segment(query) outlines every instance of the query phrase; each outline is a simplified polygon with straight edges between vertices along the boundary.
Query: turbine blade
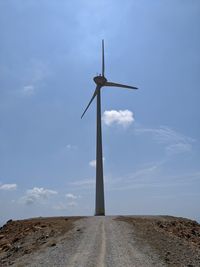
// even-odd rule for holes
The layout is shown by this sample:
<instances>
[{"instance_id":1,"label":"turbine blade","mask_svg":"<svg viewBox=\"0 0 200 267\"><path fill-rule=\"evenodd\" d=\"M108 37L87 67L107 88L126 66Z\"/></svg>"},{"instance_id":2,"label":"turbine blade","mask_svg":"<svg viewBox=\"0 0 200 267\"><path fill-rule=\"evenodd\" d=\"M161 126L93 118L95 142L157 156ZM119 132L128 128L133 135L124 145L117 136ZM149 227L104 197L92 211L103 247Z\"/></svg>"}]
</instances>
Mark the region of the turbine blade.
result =
<instances>
[{"instance_id":1,"label":"turbine blade","mask_svg":"<svg viewBox=\"0 0 200 267\"><path fill-rule=\"evenodd\" d=\"M102 40L102 76L104 77L105 66L104 57L104 40Z\"/></svg>"},{"instance_id":2,"label":"turbine blade","mask_svg":"<svg viewBox=\"0 0 200 267\"><path fill-rule=\"evenodd\" d=\"M81 117L81 120L92 102L96 96L97 94L97 90L100 88L97 86L95 91L91 99L83 113Z\"/></svg>"},{"instance_id":3,"label":"turbine blade","mask_svg":"<svg viewBox=\"0 0 200 267\"><path fill-rule=\"evenodd\" d=\"M108 86L119 87L131 89L139 89L136 87L130 86L116 83L110 82L106 82L104 86Z\"/></svg>"}]
</instances>

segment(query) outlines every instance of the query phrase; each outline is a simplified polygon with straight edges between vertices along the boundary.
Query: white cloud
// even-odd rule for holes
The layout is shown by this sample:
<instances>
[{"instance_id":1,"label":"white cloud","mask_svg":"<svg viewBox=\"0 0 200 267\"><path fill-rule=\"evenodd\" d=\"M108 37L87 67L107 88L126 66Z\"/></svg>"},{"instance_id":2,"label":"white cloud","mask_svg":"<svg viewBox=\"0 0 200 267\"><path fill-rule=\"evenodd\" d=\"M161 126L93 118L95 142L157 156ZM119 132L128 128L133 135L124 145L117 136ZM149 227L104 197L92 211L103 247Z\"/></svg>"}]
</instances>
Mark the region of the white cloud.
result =
<instances>
[{"instance_id":1,"label":"white cloud","mask_svg":"<svg viewBox=\"0 0 200 267\"><path fill-rule=\"evenodd\" d=\"M59 211L65 210L69 210L67 209L72 208L78 206L78 204L76 200L77 200L81 197L79 196L77 196L71 193L68 193L64 196L67 198L67 202L66 199L64 202L60 202L52 207L56 210L61 210Z\"/></svg>"},{"instance_id":2,"label":"white cloud","mask_svg":"<svg viewBox=\"0 0 200 267\"><path fill-rule=\"evenodd\" d=\"M22 201L26 204L32 204L38 201L42 200L47 199L52 195L58 194L57 193L57 191L41 188L35 187L32 189L27 190L25 195L26 196L22 197Z\"/></svg>"},{"instance_id":3,"label":"white cloud","mask_svg":"<svg viewBox=\"0 0 200 267\"><path fill-rule=\"evenodd\" d=\"M0 190L11 191L12 190L16 190L17 186L17 184L4 184L0 185Z\"/></svg>"},{"instance_id":4,"label":"white cloud","mask_svg":"<svg viewBox=\"0 0 200 267\"><path fill-rule=\"evenodd\" d=\"M32 96L35 92L35 87L32 85L26 85L25 87L24 85L22 92L24 96Z\"/></svg>"},{"instance_id":5,"label":"white cloud","mask_svg":"<svg viewBox=\"0 0 200 267\"><path fill-rule=\"evenodd\" d=\"M89 165L92 167L96 167L96 160L93 160L89 162Z\"/></svg>"},{"instance_id":6,"label":"white cloud","mask_svg":"<svg viewBox=\"0 0 200 267\"><path fill-rule=\"evenodd\" d=\"M96 167L96 160L93 160L89 162L89 165L92 167ZM103 156L103 161L104 163L105 159Z\"/></svg>"},{"instance_id":7,"label":"white cloud","mask_svg":"<svg viewBox=\"0 0 200 267\"><path fill-rule=\"evenodd\" d=\"M102 120L105 124L109 126L115 123L124 127L126 127L130 125L130 124L134 122L133 112L128 110L118 110L120 111L114 110L109 110L111 111L106 111L103 113Z\"/></svg>"},{"instance_id":8,"label":"white cloud","mask_svg":"<svg viewBox=\"0 0 200 267\"><path fill-rule=\"evenodd\" d=\"M71 193L67 193L66 196L68 199L74 199L74 200L78 198L78 196L75 196L75 195Z\"/></svg>"},{"instance_id":9,"label":"white cloud","mask_svg":"<svg viewBox=\"0 0 200 267\"><path fill-rule=\"evenodd\" d=\"M76 145L68 144L66 146L67 151L68 150L72 150L73 148L73 150L77 149L77 146Z\"/></svg>"}]
</instances>

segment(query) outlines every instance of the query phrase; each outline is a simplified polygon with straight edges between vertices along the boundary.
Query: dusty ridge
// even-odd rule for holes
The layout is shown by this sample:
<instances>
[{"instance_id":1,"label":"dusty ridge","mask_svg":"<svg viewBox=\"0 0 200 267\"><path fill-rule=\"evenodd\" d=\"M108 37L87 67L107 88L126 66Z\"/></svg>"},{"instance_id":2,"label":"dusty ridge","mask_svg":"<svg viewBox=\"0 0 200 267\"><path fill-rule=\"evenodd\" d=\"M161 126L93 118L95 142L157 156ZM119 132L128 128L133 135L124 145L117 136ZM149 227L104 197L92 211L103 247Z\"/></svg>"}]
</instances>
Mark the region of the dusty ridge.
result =
<instances>
[{"instance_id":1,"label":"dusty ridge","mask_svg":"<svg viewBox=\"0 0 200 267\"><path fill-rule=\"evenodd\" d=\"M36 251L43 249L46 247L56 246L60 239L64 237L67 232L73 228L73 223L82 217L54 217L44 218L40 217L38 218L29 219L23 220L18 220L14 221L10 220L2 227L0 229L0 267L4 267L13 263L19 258L23 257L25 255L31 254Z\"/></svg>"},{"instance_id":2,"label":"dusty ridge","mask_svg":"<svg viewBox=\"0 0 200 267\"><path fill-rule=\"evenodd\" d=\"M195 221L184 218L180 218L171 216L126 216L127 217L121 216L116 219L128 222L135 230L135 238L138 246L143 247L145 243L149 245L160 257L164 261L167 266L184 266L193 267L200 266L200 225Z\"/></svg>"},{"instance_id":3,"label":"dusty ridge","mask_svg":"<svg viewBox=\"0 0 200 267\"><path fill-rule=\"evenodd\" d=\"M197 222L186 219L167 216L119 216L121 217L107 216L103 217L69 217L39 218L17 221L10 221L0 229L0 266L4 267L12 265L18 267L28 266L33 267L45 266L52 267L57 266L96 267L145 266L153 266L157 267L168 266L200 266L200 226Z\"/></svg>"}]
</instances>

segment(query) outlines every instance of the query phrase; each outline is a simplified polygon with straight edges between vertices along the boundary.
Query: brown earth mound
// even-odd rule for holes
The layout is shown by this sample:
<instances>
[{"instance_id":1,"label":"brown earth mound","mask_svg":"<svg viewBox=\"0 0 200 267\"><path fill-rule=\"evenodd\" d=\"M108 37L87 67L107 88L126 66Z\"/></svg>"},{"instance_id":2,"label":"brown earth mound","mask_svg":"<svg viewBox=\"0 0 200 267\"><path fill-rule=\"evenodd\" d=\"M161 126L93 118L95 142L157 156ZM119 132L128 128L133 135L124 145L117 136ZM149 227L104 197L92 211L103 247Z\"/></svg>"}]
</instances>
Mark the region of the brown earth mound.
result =
<instances>
[{"instance_id":1,"label":"brown earth mound","mask_svg":"<svg viewBox=\"0 0 200 267\"><path fill-rule=\"evenodd\" d=\"M134 241L134 246L138 246L143 251L149 247L160 257L161 261L165 262L167 266L183 266L192 267L200 266L200 226L197 222L187 219L168 216L122 216L115 219L125 221L133 226L133 232L130 233L131 237ZM4 226L0 228L0 267L5 267L13 264L23 257L28 257L33 252L51 249L50 247L55 246L62 240L69 238L68 231L72 229L75 221L82 217L53 217L51 218L38 218L14 221L10 220ZM77 229L76 232L80 230L81 229Z\"/></svg>"},{"instance_id":2,"label":"brown earth mound","mask_svg":"<svg viewBox=\"0 0 200 267\"><path fill-rule=\"evenodd\" d=\"M23 220L18 220L14 221L10 220L2 227L0 229L0 266L7 266L7 264L12 264L15 259L20 257L26 254L30 254L43 246L56 246L56 243L59 237L61 238L73 227L73 223L81 217L53 217L51 218L38 218Z\"/></svg>"},{"instance_id":3,"label":"brown earth mound","mask_svg":"<svg viewBox=\"0 0 200 267\"><path fill-rule=\"evenodd\" d=\"M135 230L135 234L134 238L139 246L145 243L152 247L156 252L165 262L169 266L185 266L192 267L200 266L200 225L195 221L183 218L174 217L170 216L123 216L118 218L118 220L122 220L132 224Z\"/></svg>"}]
</instances>

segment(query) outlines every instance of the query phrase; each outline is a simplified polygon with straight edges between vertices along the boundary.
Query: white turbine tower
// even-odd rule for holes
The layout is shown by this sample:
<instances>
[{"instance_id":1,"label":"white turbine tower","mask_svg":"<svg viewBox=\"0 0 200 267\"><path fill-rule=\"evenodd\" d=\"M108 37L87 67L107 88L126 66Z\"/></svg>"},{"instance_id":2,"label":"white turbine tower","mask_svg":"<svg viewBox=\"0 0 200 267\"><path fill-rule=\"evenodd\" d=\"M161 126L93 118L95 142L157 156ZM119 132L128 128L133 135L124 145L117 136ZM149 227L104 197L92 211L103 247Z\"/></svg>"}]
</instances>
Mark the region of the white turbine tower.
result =
<instances>
[{"instance_id":1,"label":"white turbine tower","mask_svg":"<svg viewBox=\"0 0 200 267\"><path fill-rule=\"evenodd\" d=\"M96 200L95 215L97 216L101 215L105 215L104 193L103 169L103 161L102 144L102 140L101 119L101 88L105 86L109 86L126 88L131 89L139 89L136 87L130 86L111 82L107 81L107 80L104 75L105 70L104 53L104 40L102 40L102 74L93 78L93 79L96 84L96 89L89 103L83 113L81 117L82 118L91 104L95 97L97 97L97 117L96 148Z\"/></svg>"}]
</instances>

